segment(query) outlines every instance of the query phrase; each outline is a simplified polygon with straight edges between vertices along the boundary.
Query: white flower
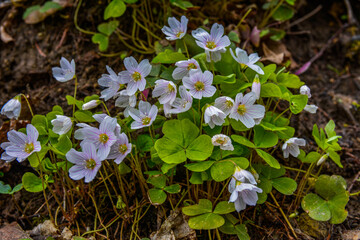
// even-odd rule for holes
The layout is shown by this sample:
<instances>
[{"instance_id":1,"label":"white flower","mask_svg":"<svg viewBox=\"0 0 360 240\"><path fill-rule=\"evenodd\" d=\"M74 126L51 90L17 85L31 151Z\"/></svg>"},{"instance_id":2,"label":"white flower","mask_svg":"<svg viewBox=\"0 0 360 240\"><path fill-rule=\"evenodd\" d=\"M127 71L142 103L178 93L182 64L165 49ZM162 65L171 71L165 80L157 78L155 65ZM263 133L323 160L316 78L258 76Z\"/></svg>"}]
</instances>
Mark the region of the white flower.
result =
<instances>
[{"instance_id":1,"label":"white flower","mask_svg":"<svg viewBox=\"0 0 360 240\"><path fill-rule=\"evenodd\" d=\"M217 134L212 137L212 144L215 146L220 146L220 149L225 150L233 151L234 149L233 145L232 144L231 139L227 136L223 134Z\"/></svg>"},{"instance_id":2,"label":"white flower","mask_svg":"<svg viewBox=\"0 0 360 240\"><path fill-rule=\"evenodd\" d=\"M52 68L53 75L56 80L60 82L65 82L70 80L74 78L75 76L75 63L73 59L71 62L71 63L66 59L63 56L60 61L60 66L62 67L56 67Z\"/></svg>"},{"instance_id":3,"label":"white flower","mask_svg":"<svg viewBox=\"0 0 360 240\"><path fill-rule=\"evenodd\" d=\"M185 87L185 88L189 89L189 91L192 96L197 99L201 99L203 97L209 97L213 96L216 91L216 87L212 86L213 79L213 75L211 72L207 71L206 70L203 74L201 71L192 71L194 70L190 71L189 77L184 77L183 79L183 83Z\"/></svg>"},{"instance_id":4,"label":"white flower","mask_svg":"<svg viewBox=\"0 0 360 240\"><path fill-rule=\"evenodd\" d=\"M241 167L236 166L235 170L235 174L234 172L233 176L236 180L244 183L248 183L256 185L257 183L253 175L253 174L246 170L239 168Z\"/></svg>"},{"instance_id":5,"label":"white flower","mask_svg":"<svg viewBox=\"0 0 360 240\"><path fill-rule=\"evenodd\" d=\"M168 23L170 27L165 26L162 28L162 32L166 35L166 39L169 40L175 40L183 38L185 36L187 29L188 19L184 16L181 17L181 22L180 22L174 17L169 17L168 19Z\"/></svg>"},{"instance_id":6,"label":"white flower","mask_svg":"<svg viewBox=\"0 0 360 240\"><path fill-rule=\"evenodd\" d=\"M176 86L173 82L160 79L155 82L156 84L152 94L153 97L160 97L158 101L162 104L168 103L172 104L174 101L176 97L177 91Z\"/></svg>"},{"instance_id":7,"label":"white flower","mask_svg":"<svg viewBox=\"0 0 360 240\"><path fill-rule=\"evenodd\" d=\"M304 85L300 87L300 94L305 95L307 95L309 99L310 98L311 98L310 88L306 85Z\"/></svg>"},{"instance_id":8,"label":"white flower","mask_svg":"<svg viewBox=\"0 0 360 240\"><path fill-rule=\"evenodd\" d=\"M61 135L65 134L70 130L72 126L72 122L70 118L66 116L60 115L56 115L56 119L51 120L51 125L52 123L53 127L52 131L57 134Z\"/></svg>"},{"instance_id":9,"label":"white flower","mask_svg":"<svg viewBox=\"0 0 360 240\"><path fill-rule=\"evenodd\" d=\"M318 108L317 106L312 104L313 105L306 105L304 108L304 110L310 113L315 114Z\"/></svg>"},{"instance_id":10,"label":"white flower","mask_svg":"<svg viewBox=\"0 0 360 240\"><path fill-rule=\"evenodd\" d=\"M197 45L205 50L207 61L210 62L211 60L215 62L219 61L221 58L221 53L227 52L226 51L226 47L228 47L231 43L229 39L225 34L223 37L224 31L224 27L221 25L216 23L212 25L211 29L210 34L208 32L201 28L195 29L197 30L192 31L192 36L197 40L195 40Z\"/></svg>"},{"instance_id":11,"label":"white flower","mask_svg":"<svg viewBox=\"0 0 360 240\"><path fill-rule=\"evenodd\" d=\"M170 106L166 105L166 107L164 104L164 110L165 112L165 108L169 113L174 113L176 114L188 111L192 106L193 99L191 95L185 88L182 84L179 88L179 93L181 98L176 98L170 107L173 107L170 109L167 108Z\"/></svg>"},{"instance_id":12,"label":"white flower","mask_svg":"<svg viewBox=\"0 0 360 240\"><path fill-rule=\"evenodd\" d=\"M182 77L189 76L189 71L192 70L197 70L201 71L199 64L196 60L192 58L192 59L181 61L176 62L175 65L178 68L175 68L172 74L172 77L176 80L180 80L184 78Z\"/></svg>"},{"instance_id":13,"label":"white flower","mask_svg":"<svg viewBox=\"0 0 360 240\"><path fill-rule=\"evenodd\" d=\"M258 74L256 74L252 84L252 93L253 91L256 95L256 99L259 99L260 97L261 85L260 80Z\"/></svg>"},{"instance_id":14,"label":"white flower","mask_svg":"<svg viewBox=\"0 0 360 240\"><path fill-rule=\"evenodd\" d=\"M226 114L219 109L213 106L208 106L205 111L204 116L204 120L209 126L209 127L213 129L216 126L214 125L222 126L225 122Z\"/></svg>"},{"instance_id":15,"label":"white flower","mask_svg":"<svg viewBox=\"0 0 360 240\"><path fill-rule=\"evenodd\" d=\"M150 64L148 59L144 59L138 64L134 57L128 57L124 59L124 63L126 70L119 73L120 78L122 82L127 83L127 91L129 95L131 95L135 94L137 90L142 91L144 90L146 85L146 81L145 77L149 75L150 72L152 67Z\"/></svg>"},{"instance_id":16,"label":"white flower","mask_svg":"<svg viewBox=\"0 0 360 240\"><path fill-rule=\"evenodd\" d=\"M245 67L246 66L250 68L259 74L263 75L264 73L264 72L261 68L261 67L255 64L260 58L257 53L250 54L249 57L245 50L239 49L241 48L236 48L235 53L236 51L236 55L234 54L232 49L230 49L230 52L232 56L241 66L241 67Z\"/></svg>"},{"instance_id":17,"label":"white flower","mask_svg":"<svg viewBox=\"0 0 360 240\"><path fill-rule=\"evenodd\" d=\"M306 145L306 141L304 140L305 139L293 137L295 138L291 138L284 143L282 147L283 153L284 158L288 158L290 153L293 157L297 157L300 153L299 145L300 146L304 146Z\"/></svg>"},{"instance_id":18,"label":"white flower","mask_svg":"<svg viewBox=\"0 0 360 240\"><path fill-rule=\"evenodd\" d=\"M107 158L108 159L114 159L114 162L118 164L120 164L123 160L131 151L132 146L130 142L129 144L128 138L125 133L121 133L116 142L112 146L109 154Z\"/></svg>"},{"instance_id":19,"label":"white flower","mask_svg":"<svg viewBox=\"0 0 360 240\"><path fill-rule=\"evenodd\" d=\"M132 108L128 111L130 115L134 120L131 125L131 129L138 129L149 126L155 121L158 111L158 110L157 106L153 105L153 106L148 102L140 101L139 104L139 110Z\"/></svg>"},{"instance_id":20,"label":"white flower","mask_svg":"<svg viewBox=\"0 0 360 240\"><path fill-rule=\"evenodd\" d=\"M98 106L101 102L100 100L92 100L88 102L83 104L82 106L82 110L87 110L92 109Z\"/></svg>"},{"instance_id":21,"label":"white flower","mask_svg":"<svg viewBox=\"0 0 360 240\"><path fill-rule=\"evenodd\" d=\"M106 68L109 74L102 74L102 76L99 80L98 78L98 84L101 86L107 88L102 91L101 92L101 97L99 98L104 98L105 102L106 101L115 96L120 88L121 84L125 84L125 81L124 81L108 66L106 66Z\"/></svg>"},{"instance_id":22,"label":"white flower","mask_svg":"<svg viewBox=\"0 0 360 240\"><path fill-rule=\"evenodd\" d=\"M19 116L21 111L21 96L19 95L10 100L3 106L1 110L1 114L4 115L10 119L18 119Z\"/></svg>"},{"instance_id":23,"label":"white flower","mask_svg":"<svg viewBox=\"0 0 360 240\"><path fill-rule=\"evenodd\" d=\"M223 97L218 97L215 101L215 102L214 106L221 110L222 111L227 115L229 115L234 104L234 100L232 98L225 96L221 96Z\"/></svg>"},{"instance_id":24,"label":"white flower","mask_svg":"<svg viewBox=\"0 0 360 240\"><path fill-rule=\"evenodd\" d=\"M265 114L265 107L261 105L258 104L254 105L254 104L256 100L256 95L254 92L250 92L246 94L245 95L244 97L242 93L238 93L236 96L234 105L232 109L229 117L234 119L236 120L240 120L247 128L251 128L256 124L254 119L263 118Z\"/></svg>"},{"instance_id":25,"label":"white flower","mask_svg":"<svg viewBox=\"0 0 360 240\"><path fill-rule=\"evenodd\" d=\"M236 181L234 178L230 180L229 187L229 191L231 194L229 201L230 202L234 202L236 211L239 212L245 209L247 205L251 206L255 206L258 200L258 196L257 193L262 193L262 189L259 188L252 184L248 183L244 183L240 181Z\"/></svg>"},{"instance_id":26,"label":"white flower","mask_svg":"<svg viewBox=\"0 0 360 240\"><path fill-rule=\"evenodd\" d=\"M124 112L124 116L127 117L129 116L129 109L135 107L136 105L136 96L134 95L130 95L129 97L127 90L123 90L119 92L118 97L115 102L115 106L123 108L125 108Z\"/></svg>"}]
</instances>

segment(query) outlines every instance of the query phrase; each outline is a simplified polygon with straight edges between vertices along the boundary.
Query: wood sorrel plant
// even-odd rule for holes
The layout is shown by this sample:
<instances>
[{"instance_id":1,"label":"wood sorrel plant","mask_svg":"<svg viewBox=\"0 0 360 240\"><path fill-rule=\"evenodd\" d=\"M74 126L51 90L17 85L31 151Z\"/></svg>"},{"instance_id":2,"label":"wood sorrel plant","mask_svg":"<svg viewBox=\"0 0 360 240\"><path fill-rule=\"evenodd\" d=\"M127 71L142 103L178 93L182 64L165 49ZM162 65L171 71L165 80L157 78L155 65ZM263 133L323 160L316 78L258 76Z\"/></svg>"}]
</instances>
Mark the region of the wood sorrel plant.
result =
<instances>
[{"instance_id":1,"label":"wood sorrel plant","mask_svg":"<svg viewBox=\"0 0 360 240\"><path fill-rule=\"evenodd\" d=\"M103 232L109 238L109 227L121 218L123 224L132 224L130 238L138 236L137 229L138 223L152 205L162 205L173 209L182 208L182 212L190 217L188 223L193 230L208 230L209 239L213 234L220 240L222 234L235 234L241 239L248 239L244 216L236 213L268 201L274 202L294 236L297 236L277 199L278 193L290 196L291 211L296 212L300 206L315 220L342 223L348 215L344 208L349 198L344 179L339 176L320 175L323 163L329 158L342 168L338 153L341 149L337 142L340 137L335 134L335 125L332 120L322 130L315 124L312 134L318 149L306 154L301 148L307 145L306 141L295 134L295 129L289 125L291 116L306 110L316 113L316 106L308 105L310 91L298 77L273 64L262 66L256 53L248 55L245 51L235 46L224 33L223 25L213 24L210 33L200 28L192 32L192 36L187 34L187 19L183 16L180 22L174 18L169 18L169 27L164 27L163 31L169 40L176 40L176 49L168 47L158 54L152 61L142 60L139 64L133 56L124 59L125 70L117 74L107 65L108 74L103 74L98 82L104 89L100 95L87 96L83 101L76 98L77 80L74 59L70 63L63 57L60 62L61 67L53 67L53 75L59 81L63 82L75 80L74 96L66 96L68 104L73 106L73 113L66 116L61 107L56 105L47 115L35 115L25 129L8 131L8 142L0 144L4 151L0 159L7 161L23 161L27 158L35 171L25 173L22 179L22 187L29 192L43 192L51 220L58 221L61 213L70 226L84 224L77 216L91 212L95 217L92 231L85 232L78 228L78 232L84 235ZM1 112L10 118L18 118L21 106L20 95L6 103ZM114 98L119 110L111 116L104 101L110 101ZM13 190L1 181L1 193L12 194L22 188L18 185ZM300 161L303 169L291 168L288 160L290 155ZM102 217L109 206L114 211L109 213L111 220L106 223ZM278 108L280 102L288 103L288 108L279 113ZM281 147L283 152L283 158L274 154ZM101 103L107 113L96 111ZM293 170L297 175L295 179L290 177ZM50 208L55 203L58 209Z\"/></svg>"}]
</instances>

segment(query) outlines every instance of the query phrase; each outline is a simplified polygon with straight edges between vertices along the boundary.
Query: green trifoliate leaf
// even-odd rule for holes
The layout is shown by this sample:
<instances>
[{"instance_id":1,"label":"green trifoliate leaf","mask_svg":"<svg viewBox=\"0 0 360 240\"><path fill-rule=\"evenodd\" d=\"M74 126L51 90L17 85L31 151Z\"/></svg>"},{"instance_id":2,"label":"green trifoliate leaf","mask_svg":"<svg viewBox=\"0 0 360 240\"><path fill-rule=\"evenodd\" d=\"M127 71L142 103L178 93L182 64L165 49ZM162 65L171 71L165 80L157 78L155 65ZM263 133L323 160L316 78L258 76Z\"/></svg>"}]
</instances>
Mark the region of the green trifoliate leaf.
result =
<instances>
[{"instance_id":1,"label":"green trifoliate leaf","mask_svg":"<svg viewBox=\"0 0 360 240\"><path fill-rule=\"evenodd\" d=\"M201 161L203 162L191 163L184 165L185 167L191 171L196 172L201 172L205 171L211 167L215 162L216 161Z\"/></svg>"},{"instance_id":2,"label":"green trifoliate leaf","mask_svg":"<svg viewBox=\"0 0 360 240\"><path fill-rule=\"evenodd\" d=\"M147 179L147 183L149 183L153 185L153 186L157 188L161 188L161 189L165 187L166 185L166 176L162 175L153 175L155 176L150 176L148 180Z\"/></svg>"},{"instance_id":3,"label":"green trifoliate leaf","mask_svg":"<svg viewBox=\"0 0 360 240\"><path fill-rule=\"evenodd\" d=\"M304 210L309 214L309 216L315 220L320 221L326 221L330 219L331 217L331 212L328 206L326 201L317 195L312 193L310 193L305 196L302 201L301 205Z\"/></svg>"},{"instance_id":4,"label":"green trifoliate leaf","mask_svg":"<svg viewBox=\"0 0 360 240\"><path fill-rule=\"evenodd\" d=\"M247 232L247 228L246 228L245 224L239 224L235 226L236 233L238 238L240 239L238 240L250 240L250 237Z\"/></svg>"},{"instance_id":5,"label":"green trifoliate leaf","mask_svg":"<svg viewBox=\"0 0 360 240\"><path fill-rule=\"evenodd\" d=\"M222 201L218 203L215 208L213 212L213 213L220 214L225 214L230 213L235 211L235 208L234 203L226 201Z\"/></svg>"},{"instance_id":6,"label":"green trifoliate leaf","mask_svg":"<svg viewBox=\"0 0 360 240\"><path fill-rule=\"evenodd\" d=\"M106 20L112 17L114 17L114 18L122 16L126 10L126 6L124 2L121 0L112 0L105 9L104 14L104 20Z\"/></svg>"},{"instance_id":7,"label":"green trifoliate leaf","mask_svg":"<svg viewBox=\"0 0 360 240\"><path fill-rule=\"evenodd\" d=\"M43 188L42 180L33 173L29 172L27 172L23 175L22 179L22 183L25 190L29 192L40 192L44 189ZM44 182L44 187L46 190L46 185Z\"/></svg>"},{"instance_id":8,"label":"green trifoliate leaf","mask_svg":"<svg viewBox=\"0 0 360 240\"><path fill-rule=\"evenodd\" d=\"M276 79L279 84L280 85L284 86L288 88L300 88L303 84L304 86L304 82L300 81L300 79L297 75L293 74L285 73L282 73L278 74Z\"/></svg>"},{"instance_id":9,"label":"green trifoliate leaf","mask_svg":"<svg viewBox=\"0 0 360 240\"><path fill-rule=\"evenodd\" d=\"M99 32L105 34L103 35L109 36L113 33L118 26L119 25L119 21L113 20L115 21L109 21L111 22L99 24L97 28ZM85 102L87 101L84 98Z\"/></svg>"},{"instance_id":10,"label":"green trifoliate leaf","mask_svg":"<svg viewBox=\"0 0 360 240\"><path fill-rule=\"evenodd\" d=\"M294 95L290 97L290 109L292 113L297 114L301 112L305 107L307 105L308 99L307 95Z\"/></svg>"},{"instance_id":11,"label":"green trifoliate leaf","mask_svg":"<svg viewBox=\"0 0 360 240\"><path fill-rule=\"evenodd\" d=\"M206 213L211 213L212 211L212 204L210 200L206 199L200 199L198 204L185 207L182 208L182 212L186 215L190 216L194 216Z\"/></svg>"},{"instance_id":12,"label":"green trifoliate leaf","mask_svg":"<svg viewBox=\"0 0 360 240\"><path fill-rule=\"evenodd\" d=\"M164 50L166 51L159 53L154 59L153 57L152 63L156 63L169 64L175 63L182 60L186 60L187 59L184 54L183 54L179 52L175 52L169 49Z\"/></svg>"},{"instance_id":13,"label":"green trifoliate leaf","mask_svg":"<svg viewBox=\"0 0 360 240\"><path fill-rule=\"evenodd\" d=\"M280 98L282 97L282 93L280 89L277 84L271 83L268 83L261 85L261 89L260 94L261 97L275 97Z\"/></svg>"},{"instance_id":14,"label":"green trifoliate leaf","mask_svg":"<svg viewBox=\"0 0 360 240\"><path fill-rule=\"evenodd\" d=\"M292 18L294 14L294 10L289 7L285 5L281 5L274 13L271 17L277 21L284 21L288 20Z\"/></svg>"},{"instance_id":15,"label":"green trifoliate leaf","mask_svg":"<svg viewBox=\"0 0 360 240\"><path fill-rule=\"evenodd\" d=\"M252 148L256 148L256 147L251 141L244 137L239 135L231 135L231 138L236 142L242 145Z\"/></svg>"},{"instance_id":16,"label":"green trifoliate leaf","mask_svg":"<svg viewBox=\"0 0 360 240\"><path fill-rule=\"evenodd\" d=\"M266 152L262 150L258 149L256 149L257 154L267 163L272 167L278 169L280 168L280 164L279 163L273 156Z\"/></svg>"},{"instance_id":17,"label":"green trifoliate leaf","mask_svg":"<svg viewBox=\"0 0 360 240\"><path fill-rule=\"evenodd\" d=\"M231 74L227 76L217 75L215 75L213 82L213 84L218 84L225 83L232 84L236 82L235 75L236 74Z\"/></svg>"},{"instance_id":18,"label":"green trifoliate leaf","mask_svg":"<svg viewBox=\"0 0 360 240\"><path fill-rule=\"evenodd\" d=\"M166 137L162 137L164 138L158 139L155 143L155 148L158 154L162 161L163 161L170 164L173 163L178 163L185 162L187 158L183 147L174 142L168 138Z\"/></svg>"},{"instance_id":19,"label":"green trifoliate leaf","mask_svg":"<svg viewBox=\"0 0 360 240\"><path fill-rule=\"evenodd\" d=\"M179 193L181 188L179 184L172 184L174 185L167 186L164 188L164 192L165 191L172 194Z\"/></svg>"},{"instance_id":20,"label":"green trifoliate leaf","mask_svg":"<svg viewBox=\"0 0 360 240\"><path fill-rule=\"evenodd\" d=\"M277 178L272 180L272 186L281 193L287 195L292 195L295 191L297 187L297 183L293 179L285 177L280 177L282 178Z\"/></svg>"},{"instance_id":21,"label":"green trifoliate leaf","mask_svg":"<svg viewBox=\"0 0 360 240\"><path fill-rule=\"evenodd\" d=\"M102 51L106 51L108 48L109 41L108 36L105 35L101 33L97 33L92 36L92 42L96 44L99 44L99 50Z\"/></svg>"},{"instance_id":22,"label":"green trifoliate leaf","mask_svg":"<svg viewBox=\"0 0 360 240\"><path fill-rule=\"evenodd\" d=\"M11 191L11 186L8 184L4 184L4 182L2 181L0 181L0 194L9 194Z\"/></svg>"},{"instance_id":23,"label":"green trifoliate leaf","mask_svg":"<svg viewBox=\"0 0 360 240\"><path fill-rule=\"evenodd\" d=\"M223 181L227 179L233 175L235 166L233 162L224 160L222 161L217 162L210 168L211 176L215 181L219 182Z\"/></svg>"},{"instance_id":24,"label":"green trifoliate leaf","mask_svg":"<svg viewBox=\"0 0 360 240\"><path fill-rule=\"evenodd\" d=\"M188 119L185 119L181 120L170 120L165 122L163 126L162 131L166 137L172 140L172 141L185 148L189 146L189 145L199 134L199 130L197 126L192 122Z\"/></svg>"},{"instance_id":25,"label":"green trifoliate leaf","mask_svg":"<svg viewBox=\"0 0 360 240\"><path fill-rule=\"evenodd\" d=\"M36 115L32 118L31 123L31 124L35 126L35 125L42 126L45 130L48 129L48 123L47 118L43 115Z\"/></svg>"},{"instance_id":26,"label":"green trifoliate leaf","mask_svg":"<svg viewBox=\"0 0 360 240\"><path fill-rule=\"evenodd\" d=\"M221 227L225 222L224 218L221 216L217 214L213 213L207 213L194 217L192 217L190 218L188 223L191 228L197 230L202 230L215 229Z\"/></svg>"},{"instance_id":27,"label":"green trifoliate leaf","mask_svg":"<svg viewBox=\"0 0 360 240\"><path fill-rule=\"evenodd\" d=\"M91 122L95 122L96 120L91 116L93 115L91 111L83 110L79 110L75 112L75 118L80 122L87 122L85 123Z\"/></svg>"},{"instance_id":28,"label":"green trifoliate leaf","mask_svg":"<svg viewBox=\"0 0 360 240\"><path fill-rule=\"evenodd\" d=\"M333 197L338 194L342 193L346 191L346 183L345 179L340 176L336 175L329 176L327 175L320 175L315 184L315 191L322 197L327 200Z\"/></svg>"},{"instance_id":29,"label":"green trifoliate leaf","mask_svg":"<svg viewBox=\"0 0 360 240\"><path fill-rule=\"evenodd\" d=\"M274 133L273 132L264 130L264 128L260 126L255 126L254 129L254 142L257 148L269 148L275 146L278 142L278 136Z\"/></svg>"},{"instance_id":30,"label":"green trifoliate leaf","mask_svg":"<svg viewBox=\"0 0 360 240\"><path fill-rule=\"evenodd\" d=\"M148 195L150 200L153 205L160 205L166 201L167 196L165 192L163 190L154 188L148 190Z\"/></svg>"},{"instance_id":31,"label":"green trifoliate leaf","mask_svg":"<svg viewBox=\"0 0 360 240\"><path fill-rule=\"evenodd\" d=\"M214 147L211 141L211 138L207 135L202 135L197 138L190 144L186 150L186 157L192 160L196 160L201 161L206 159L211 156Z\"/></svg>"}]
</instances>

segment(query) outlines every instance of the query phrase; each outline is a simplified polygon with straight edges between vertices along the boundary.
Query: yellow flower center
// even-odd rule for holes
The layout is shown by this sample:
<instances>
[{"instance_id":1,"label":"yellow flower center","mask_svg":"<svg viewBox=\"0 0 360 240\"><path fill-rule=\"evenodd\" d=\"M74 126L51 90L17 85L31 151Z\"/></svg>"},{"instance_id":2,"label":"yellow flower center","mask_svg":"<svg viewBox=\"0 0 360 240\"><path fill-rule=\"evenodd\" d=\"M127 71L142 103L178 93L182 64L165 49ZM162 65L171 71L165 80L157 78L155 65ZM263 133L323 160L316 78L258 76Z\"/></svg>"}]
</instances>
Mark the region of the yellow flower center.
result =
<instances>
[{"instance_id":1,"label":"yellow flower center","mask_svg":"<svg viewBox=\"0 0 360 240\"><path fill-rule=\"evenodd\" d=\"M193 63L189 63L191 64L188 64L187 70L196 69L197 69L196 65Z\"/></svg>"},{"instance_id":2,"label":"yellow flower center","mask_svg":"<svg viewBox=\"0 0 360 240\"><path fill-rule=\"evenodd\" d=\"M246 112L247 111L245 105L244 104L240 104L238 107L237 111L240 115L244 115Z\"/></svg>"},{"instance_id":3,"label":"yellow flower center","mask_svg":"<svg viewBox=\"0 0 360 240\"><path fill-rule=\"evenodd\" d=\"M226 100L225 105L226 103L227 108L231 108L233 106L233 102L229 100Z\"/></svg>"},{"instance_id":4,"label":"yellow flower center","mask_svg":"<svg viewBox=\"0 0 360 240\"><path fill-rule=\"evenodd\" d=\"M27 143L26 142L24 151L29 154L34 150L34 144L32 143Z\"/></svg>"},{"instance_id":5,"label":"yellow flower center","mask_svg":"<svg viewBox=\"0 0 360 240\"><path fill-rule=\"evenodd\" d=\"M93 170L96 166L96 161L93 159L89 159L85 161L86 163L86 168L89 169Z\"/></svg>"},{"instance_id":6,"label":"yellow flower center","mask_svg":"<svg viewBox=\"0 0 360 240\"><path fill-rule=\"evenodd\" d=\"M176 37L180 38L180 35L184 32L180 31L176 34Z\"/></svg>"},{"instance_id":7,"label":"yellow flower center","mask_svg":"<svg viewBox=\"0 0 360 240\"><path fill-rule=\"evenodd\" d=\"M169 92L174 92L175 90L175 88L170 84L168 84L168 88Z\"/></svg>"},{"instance_id":8,"label":"yellow flower center","mask_svg":"<svg viewBox=\"0 0 360 240\"><path fill-rule=\"evenodd\" d=\"M206 44L206 47L210 49L212 49L216 48L216 44L212 41L208 41Z\"/></svg>"},{"instance_id":9,"label":"yellow flower center","mask_svg":"<svg viewBox=\"0 0 360 240\"><path fill-rule=\"evenodd\" d=\"M105 134L100 134L99 137L99 141L104 144L109 140L109 137Z\"/></svg>"},{"instance_id":10,"label":"yellow flower center","mask_svg":"<svg viewBox=\"0 0 360 240\"><path fill-rule=\"evenodd\" d=\"M144 125L148 125L150 123L151 119L151 118L146 116L146 118L145 116L142 120L142 124Z\"/></svg>"},{"instance_id":11,"label":"yellow flower center","mask_svg":"<svg viewBox=\"0 0 360 240\"><path fill-rule=\"evenodd\" d=\"M138 72L134 72L132 75L133 80L136 82L141 80L141 74Z\"/></svg>"},{"instance_id":12,"label":"yellow flower center","mask_svg":"<svg viewBox=\"0 0 360 240\"><path fill-rule=\"evenodd\" d=\"M225 144L227 141L225 138L220 138L216 139L217 140L215 141L221 145Z\"/></svg>"},{"instance_id":13,"label":"yellow flower center","mask_svg":"<svg viewBox=\"0 0 360 240\"><path fill-rule=\"evenodd\" d=\"M196 82L194 86L197 91L201 91L204 90L205 86L203 82L197 81L199 82Z\"/></svg>"},{"instance_id":14,"label":"yellow flower center","mask_svg":"<svg viewBox=\"0 0 360 240\"><path fill-rule=\"evenodd\" d=\"M118 149L120 153L125 154L125 153L128 149L126 144L121 144L123 145L119 145L119 149Z\"/></svg>"}]
</instances>

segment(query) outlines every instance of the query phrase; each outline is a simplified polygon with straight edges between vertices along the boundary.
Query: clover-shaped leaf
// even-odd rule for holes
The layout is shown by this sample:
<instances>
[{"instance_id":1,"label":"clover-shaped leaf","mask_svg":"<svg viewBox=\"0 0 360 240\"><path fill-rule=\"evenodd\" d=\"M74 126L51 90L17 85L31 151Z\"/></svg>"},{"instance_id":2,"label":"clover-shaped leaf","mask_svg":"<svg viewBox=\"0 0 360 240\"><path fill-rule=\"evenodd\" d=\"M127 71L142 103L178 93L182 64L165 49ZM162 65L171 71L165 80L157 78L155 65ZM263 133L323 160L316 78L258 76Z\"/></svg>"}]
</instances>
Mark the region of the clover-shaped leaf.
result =
<instances>
[{"instance_id":1,"label":"clover-shaped leaf","mask_svg":"<svg viewBox=\"0 0 360 240\"><path fill-rule=\"evenodd\" d=\"M225 219L219 214L226 214L234 211L235 209L234 204L223 201L218 203L213 212L212 209L212 204L210 200L206 199L200 199L198 204L190 206L183 207L182 212L186 215L190 216L189 223L188 221L189 226L193 229L201 230L214 229L221 227L225 223Z\"/></svg>"},{"instance_id":2,"label":"clover-shaped leaf","mask_svg":"<svg viewBox=\"0 0 360 240\"><path fill-rule=\"evenodd\" d=\"M198 136L200 130L188 119L184 119L182 120L171 120L164 123L162 130L164 134L163 138L157 140L155 144L155 148L160 158L165 162L170 164L175 163L179 163L184 162L188 158L192 160L201 161L207 159L211 154L213 150L213 146L211 142L211 138L206 135L202 135Z\"/></svg>"},{"instance_id":3,"label":"clover-shaped leaf","mask_svg":"<svg viewBox=\"0 0 360 240\"><path fill-rule=\"evenodd\" d=\"M349 199L349 194L346 190L346 183L344 179L340 176L335 175L331 176L325 175L321 175L317 180L315 184L315 192L318 194L311 193L307 194L303 199L301 204L303 209L308 213L311 218L318 221L326 221L330 220L330 223L334 224L338 224L343 222L346 219L348 212L344 209Z\"/></svg>"}]
</instances>

